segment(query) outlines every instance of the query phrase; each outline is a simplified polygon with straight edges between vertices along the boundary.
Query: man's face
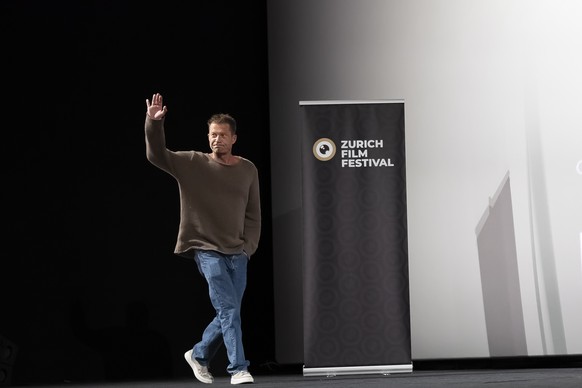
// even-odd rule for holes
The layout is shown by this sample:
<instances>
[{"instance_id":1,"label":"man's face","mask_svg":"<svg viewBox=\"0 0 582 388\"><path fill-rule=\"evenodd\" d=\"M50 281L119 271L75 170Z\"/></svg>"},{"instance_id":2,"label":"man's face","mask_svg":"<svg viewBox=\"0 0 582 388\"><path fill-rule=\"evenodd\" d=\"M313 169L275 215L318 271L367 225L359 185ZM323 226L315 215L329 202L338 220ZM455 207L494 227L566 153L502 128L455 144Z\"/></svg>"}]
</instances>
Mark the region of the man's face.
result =
<instances>
[{"instance_id":1,"label":"man's face","mask_svg":"<svg viewBox=\"0 0 582 388\"><path fill-rule=\"evenodd\" d=\"M236 135L233 135L228 124L222 124L212 123L209 127L209 131L208 135L210 147L214 154L221 155L230 154L232 151L232 146L236 141Z\"/></svg>"}]
</instances>

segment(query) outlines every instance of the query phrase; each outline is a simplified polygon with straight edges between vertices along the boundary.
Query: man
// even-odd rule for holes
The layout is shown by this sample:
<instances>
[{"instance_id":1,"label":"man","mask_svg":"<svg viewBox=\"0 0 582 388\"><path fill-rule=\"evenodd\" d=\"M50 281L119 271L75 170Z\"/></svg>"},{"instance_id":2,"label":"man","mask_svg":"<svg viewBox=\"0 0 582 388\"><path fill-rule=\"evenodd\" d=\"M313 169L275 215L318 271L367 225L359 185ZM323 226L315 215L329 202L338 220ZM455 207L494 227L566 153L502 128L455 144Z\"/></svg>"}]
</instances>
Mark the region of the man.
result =
<instances>
[{"instance_id":1,"label":"man","mask_svg":"<svg viewBox=\"0 0 582 388\"><path fill-rule=\"evenodd\" d=\"M164 122L167 109L160 94L155 93L151 102L146 99L147 110L145 124L146 156L151 163L174 177L178 184L181 204L179 230L174 253L180 256L194 259L200 272L207 281L211 302L217 314L204 331L201 340L183 355L199 381L209 384L214 380L209 370L210 361L224 342L229 362L227 370L231 377L231 384L253 383L254 379L248 371L249 361L245 359L242 338L240 309L247 279L247 263L258 247L261 225L261 216L258 171L252 162L242 157L233 155L232 148L237 139L235 118L227 114L214 114L208 121L208 137L211 153L196 151L171 151L166 148Z\"/></svg>"}]
</instances>

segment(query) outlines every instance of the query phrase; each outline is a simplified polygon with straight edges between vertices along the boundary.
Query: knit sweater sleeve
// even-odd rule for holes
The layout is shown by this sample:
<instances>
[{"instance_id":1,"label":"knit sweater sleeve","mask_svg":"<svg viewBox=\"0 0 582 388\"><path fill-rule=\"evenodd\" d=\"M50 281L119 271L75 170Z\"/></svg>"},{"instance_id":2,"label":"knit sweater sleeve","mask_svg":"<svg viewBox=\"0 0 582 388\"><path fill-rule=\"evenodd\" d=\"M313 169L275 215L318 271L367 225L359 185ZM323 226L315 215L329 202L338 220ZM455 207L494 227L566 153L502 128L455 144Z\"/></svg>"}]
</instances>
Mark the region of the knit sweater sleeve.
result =
<instances>
[{"instance_id":1,"label":"knit sweater sleeve","mask_svg":"<svg viewBox=\"0 0 582 388\"><path fill-rule=\"evenodd\" d=\"M164 119L160 120L152 120L146 113L145 124L145 133L146 155L149 162L161 169L173 175L170 157L170 152L167 150L166 145L164 123Z\"/></svg>"},{"instance_id":2,"label":"knit sweater sleeve","mask_svg":"<svg viewBox=\"0 0 582 388\"><path fill-rule=\"evenodd\" d=\"M257 249L261 232L261 218L260 195L258 173L257 169L254 167L254 175L249 192L249 198L245 215L244 232L244 251L250 256L254 254Z\"/></svg>"}]
</instances>

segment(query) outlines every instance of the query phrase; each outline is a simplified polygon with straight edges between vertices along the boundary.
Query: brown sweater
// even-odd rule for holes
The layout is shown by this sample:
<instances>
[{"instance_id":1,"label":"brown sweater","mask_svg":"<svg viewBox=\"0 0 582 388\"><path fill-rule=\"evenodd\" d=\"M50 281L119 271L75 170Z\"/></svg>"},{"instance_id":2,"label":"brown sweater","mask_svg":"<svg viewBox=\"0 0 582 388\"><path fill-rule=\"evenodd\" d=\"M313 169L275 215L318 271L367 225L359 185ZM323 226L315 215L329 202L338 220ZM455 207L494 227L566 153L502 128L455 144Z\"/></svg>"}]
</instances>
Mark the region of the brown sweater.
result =
<instances>
[{"instance_id":1,"label":"brown sweater","mask_svg":"<svg viewBox=\"0 0 582 388\"><path fill-rule=\"evenodd\" d=\"M146 114L145 127L146 156L151 163L174 177L178 183L180 198L180 225L174 253L184 257L193 257L193 249L213 250L226 254L236 254L245 251L249 257L255 253L259 242L261 226L261 216L258 172L254 164L243 157L238 163L231 165L220 164L211 158L210 154L197 151L171 151L166 148L164 128L164 120L152 120Z\"/></svg>"}]
</instances>

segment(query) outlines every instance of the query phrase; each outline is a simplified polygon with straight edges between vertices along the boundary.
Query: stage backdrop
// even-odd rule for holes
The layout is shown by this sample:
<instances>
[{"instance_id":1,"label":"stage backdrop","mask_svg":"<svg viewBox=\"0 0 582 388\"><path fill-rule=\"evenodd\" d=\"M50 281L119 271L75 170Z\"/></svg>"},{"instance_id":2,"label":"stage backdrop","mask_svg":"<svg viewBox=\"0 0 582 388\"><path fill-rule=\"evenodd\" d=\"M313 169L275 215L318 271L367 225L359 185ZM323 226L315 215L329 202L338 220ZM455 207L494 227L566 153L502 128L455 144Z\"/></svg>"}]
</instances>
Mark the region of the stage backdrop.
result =
<instances>
[{"instance_id":1,"label":"stage backdrop","mask_svg":"<svg viewBox=\"0 0 582 388\"><path fill-rule=\"evenodd\" d=\"M301 101L302 133L303 280L304 344L304 375L385 374L412 371L411 353L407 234L406 178L405 168L404 101Z\"/></svg>"}]
</instances>

